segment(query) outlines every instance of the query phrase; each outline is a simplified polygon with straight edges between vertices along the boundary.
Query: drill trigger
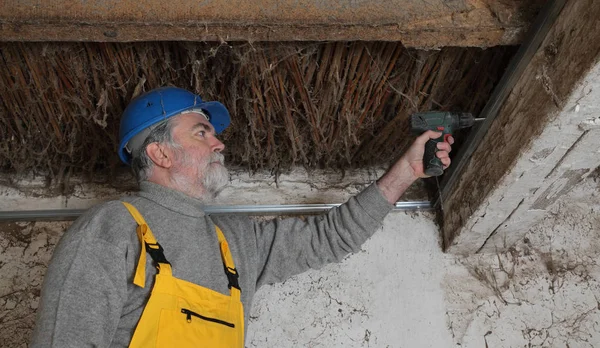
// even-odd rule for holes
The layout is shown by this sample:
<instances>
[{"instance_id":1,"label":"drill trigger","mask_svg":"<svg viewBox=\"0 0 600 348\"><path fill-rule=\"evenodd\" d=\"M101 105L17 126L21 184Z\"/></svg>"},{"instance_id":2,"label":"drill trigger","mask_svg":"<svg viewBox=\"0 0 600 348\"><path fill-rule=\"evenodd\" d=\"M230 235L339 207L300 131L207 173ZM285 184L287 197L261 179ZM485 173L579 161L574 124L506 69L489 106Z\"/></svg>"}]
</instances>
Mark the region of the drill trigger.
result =
<instances>
[{"instance_id":1,"label":"drill trigger","mask_svg":"<svg viewBox=\"0 0 600 348\"><path fill-rule=\"evenodd\" d=\"M443 140L444 138L444 142L448 142L448 138L452 135L449 133L447 134L445 134Z\"/></svg>"}]
</instances>

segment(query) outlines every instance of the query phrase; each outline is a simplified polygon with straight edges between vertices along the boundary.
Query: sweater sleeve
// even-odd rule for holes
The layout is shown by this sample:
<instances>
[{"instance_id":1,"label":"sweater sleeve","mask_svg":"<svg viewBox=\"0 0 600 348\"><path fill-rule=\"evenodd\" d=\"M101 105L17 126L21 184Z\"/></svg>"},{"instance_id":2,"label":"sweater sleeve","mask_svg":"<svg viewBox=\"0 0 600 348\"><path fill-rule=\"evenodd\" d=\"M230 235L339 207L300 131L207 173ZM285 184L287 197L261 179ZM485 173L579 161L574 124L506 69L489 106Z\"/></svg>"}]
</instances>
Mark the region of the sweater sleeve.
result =
<instances>
[{"instance_id":1,"label":"sweater sleeve","mask_svg":"<svg viewBox=\"0 0 600 348\"><path fill-rule=\"evenodd\" d=\"M125 264L126 251L101 238L102 225L83 218L73 224L61 239L55 250L44 280L36 326L30 347L109 347L118 324L127 291Z\"/></svg>"},{"instance_id":2,"label":"sweater sleeve","mask_svg":"<svg viewBox=\"0 0 600 348\"><path fill-rule=\"evenodd\" d=\"M344 256L351 252L357 252L362 244L381 226L386 215L394 208L383 196L376 184L372 184L363 191L340 206L332 209L326 215L312 216L304 218L277 219L265 222L255 222L254 229L256 237L258 257L257 286L265 284L284 281L291 276L305 271L311 268L317 269L328 263L341 261Z\"/></svg>"}]
</instances>

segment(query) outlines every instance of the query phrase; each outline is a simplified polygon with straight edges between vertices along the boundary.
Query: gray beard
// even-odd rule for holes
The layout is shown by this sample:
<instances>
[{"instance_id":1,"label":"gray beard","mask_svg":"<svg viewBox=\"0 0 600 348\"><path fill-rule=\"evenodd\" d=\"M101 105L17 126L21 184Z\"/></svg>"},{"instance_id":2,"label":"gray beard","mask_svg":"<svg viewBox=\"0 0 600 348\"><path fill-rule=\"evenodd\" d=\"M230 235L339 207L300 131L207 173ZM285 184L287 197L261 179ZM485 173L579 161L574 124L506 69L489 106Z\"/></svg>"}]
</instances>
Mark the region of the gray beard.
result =
<instances>
[{"instance_id":1,"label":"gray beard","mask_svg":"<svg viewBox=\"0 0 600 348\"><path fill-rule=\"evenodd\" d=\"M214 152L211 156L208 168L204 174L202 181L202 184L204 188L209 195L211 200L217 197L220 192L224 189L227 184L229 180L229 174L227 169L224 165L224 157L222 154ZM211 163L216 161L220 163L220 165L213 164Z\"/></svg>"},{"instance_id":2,"label":"gray beard","mask_svg":"<svg viewBox=\"0 0 600 348\"><path fill-rule=\"evenodd\" d=\"M194 166L203 171L201 180L187 177L174 173L172 178L179 190L205 203L212 202L225 187L229 180L229 174L227 169L224 165L224 156L219 153L212 153L210 157L206 163L199 163L197 159L191 157L185 153L180 152L176 155L180 157L181 162L188 166ZM218 161L221 164L211 164Z\"/></svg>"}]
</instances>

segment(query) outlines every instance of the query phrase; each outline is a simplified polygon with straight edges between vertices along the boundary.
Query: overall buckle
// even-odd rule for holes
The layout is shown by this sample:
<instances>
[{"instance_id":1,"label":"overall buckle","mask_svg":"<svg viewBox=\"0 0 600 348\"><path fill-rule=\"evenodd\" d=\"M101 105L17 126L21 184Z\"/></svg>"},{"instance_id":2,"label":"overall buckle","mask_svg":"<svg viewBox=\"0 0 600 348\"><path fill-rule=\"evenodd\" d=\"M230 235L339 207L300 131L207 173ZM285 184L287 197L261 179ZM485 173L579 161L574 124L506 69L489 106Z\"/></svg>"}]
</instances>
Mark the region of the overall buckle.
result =
<instances>
[{"instance_id":1,"label":"overall buckle","mask_svg":"<svg viewBox=\"0 0 600 348\"><path fill-rule=\"evenodd\" d=\"M227 276L228 280L228 287L230 290L232 286L233 287L241 291L238 280L239 276L239 275L236 268L230 268L226 266L225 267L225 272Z\"/></svg>"},{"instance_id":2,"label":"overall buckle","mask_svg":"<svg viewBox=\"0 0 600 348\"><path fill-rule=\"evenodd\" d=\"M154 262L159 263L163 263L171 265L170 264L170 263L165 257L163 252L164 250L160 244L158 243L153 244L147 243L146 244L146 250L150 255Z\"/></svg>"}]
</instances>

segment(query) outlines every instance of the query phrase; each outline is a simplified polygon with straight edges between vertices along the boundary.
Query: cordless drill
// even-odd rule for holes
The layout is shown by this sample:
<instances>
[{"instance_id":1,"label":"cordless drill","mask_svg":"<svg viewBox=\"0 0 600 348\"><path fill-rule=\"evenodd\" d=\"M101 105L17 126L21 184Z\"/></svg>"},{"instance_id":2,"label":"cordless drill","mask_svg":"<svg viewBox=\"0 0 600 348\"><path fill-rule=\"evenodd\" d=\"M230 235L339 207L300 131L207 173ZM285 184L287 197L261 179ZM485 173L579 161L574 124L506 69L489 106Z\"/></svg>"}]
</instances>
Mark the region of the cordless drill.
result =
<instances>
[{"instance_id":1,"label":"cordless drill","mask_svg":"<svg viewBox=\"0 0 600 348\"><path fill-rule=\"evenodd\" d=\"M441 132L442 136L436 139L431 139L426 142L423 161L425 169L425 174L431 176L438 176L443 174L443 165L440 159L436 155L437 149L437 143L446 141L454 130L470 127L477 121L484 119L475 119L471 113L465 113L430 111L432 112L424 112L416 113L411 115L411 131L419 135L429 130Z\"/></svg>"}]
</instances>

